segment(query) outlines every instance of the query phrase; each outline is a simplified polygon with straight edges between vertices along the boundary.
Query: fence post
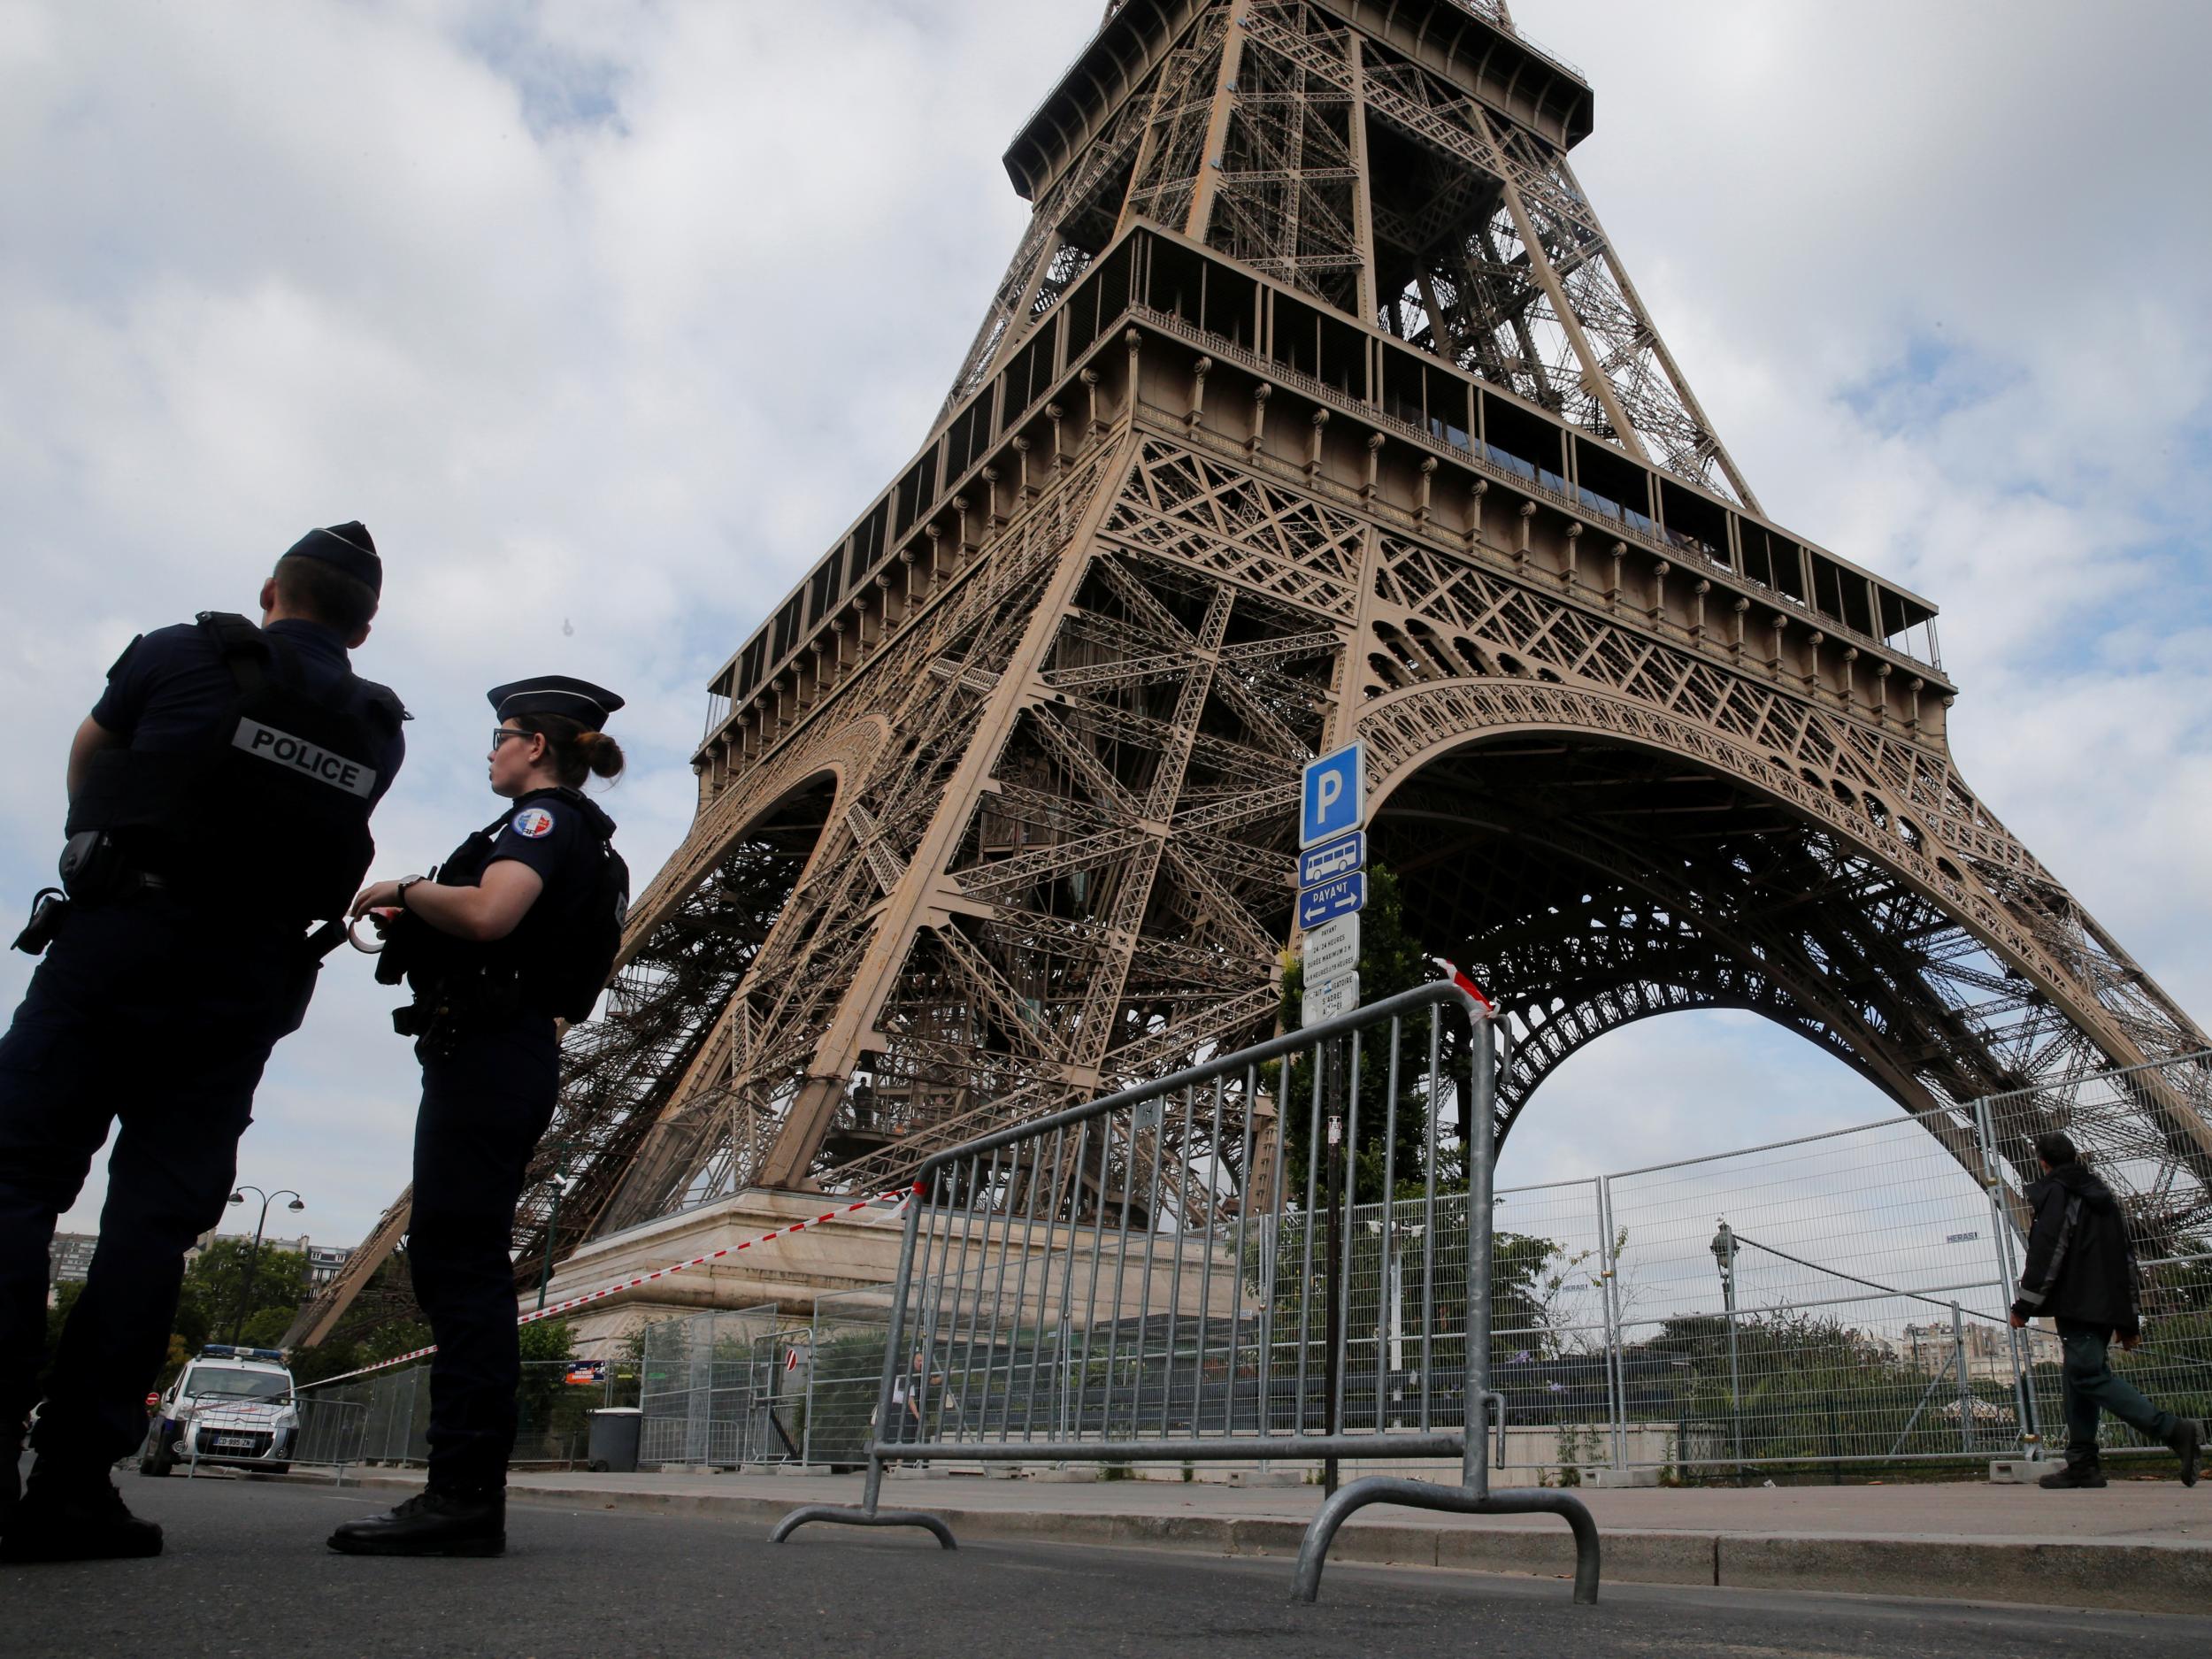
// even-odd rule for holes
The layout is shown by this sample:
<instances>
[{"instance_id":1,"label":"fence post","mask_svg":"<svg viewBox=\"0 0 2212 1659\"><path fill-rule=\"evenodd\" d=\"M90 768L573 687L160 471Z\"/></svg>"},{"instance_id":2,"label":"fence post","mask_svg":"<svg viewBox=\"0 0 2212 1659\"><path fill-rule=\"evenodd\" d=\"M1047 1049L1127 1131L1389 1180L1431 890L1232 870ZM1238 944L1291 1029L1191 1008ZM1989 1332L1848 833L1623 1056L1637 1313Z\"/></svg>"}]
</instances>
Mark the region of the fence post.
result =
<instances>
[{"instance_id":1,"label":"fence post","mask_svg":"<svg viewBox=\"0 0 2212 1659\"><path fill-rule=\"evenodd\" d=\"M1614 1248L1615 1233L1610 1204L1609 1175L1601 1175L1595 1179L1601 1259L1603 1264L1600 1281L1601 1313L1611 1422L1612 1466L1617 1471L1626 1467L1626 1396L1624 1370L1624 1344L1618 1296L1617 1260Z\"/></svg>"},{"instance_id":2,"label":"fence post","mask_svg":"<svg viewBox=\"0 0 2212 1659\"><path fill-rule=\"evenodd\" d=\"M1478 1017L1470 1020L1471 1079L1468 1210L1466 1224L1467 1299L1464 1325L1464 1428L1463 1486L1486 1498L1489 1491L1487 1428L1494 1254L1492 1233L1495 1148L1494 1128L1497 1061L1493 1025Z\"/></svg>"},{"instance_id":3,"label":"fence post","mask_svg":"<svg viewBox=\"0 0 2212 1659\"><path fill-rule=\"evenodd\" d=\"M1970 1413L1970 1397L1962 1310L1959 1303L1955 1298L1950 1303L1954 1340L1962 1450L1970 1454L1973 1450Z\"/></svg>"},{"instance_id":4,"label":"fence post","mask_svg":"<svg viewBox=\"0 0 2212 1659\"><path fill-rule=\"evenodd\" d=\"M710 1421L711 1406L712 1348L716 1336L716 1315L709 1313L685 1321L685 1335L687 1348L685 1463L703 1466L710 1462ZM704 1328L704 1357L702 1353L702 1325Z\"/></svg>"},{"instance_id":5,"label":"fence post","mask_svg":"<svg viewBox=\"0 0 2212 1659\"><path fill-rule=\"evenodd\" d=\"M1983 1185L1987 1194L1993 1232L1993 1252L1999 1271L2002 1294L2008 1310L2017 1298L2010 1223L2002 1203L1991 1100L1986 1094L1973 1102L1976 1131L1984 1161ZM2031 1364L2024 1362L2023 1334L2007 1321L2008 1351L2015 1385L2018 1436L2031 1461L2040 1460L2041 1448L2035 1408Z\"/></svg>"},{"instance_id":6,"label":"fence post","mask_svg":"<svg viewBox=\"0 0 2212 1659\"><path fill-rule=\"evenodd\" d=\"M800 1454L802 1463L810 1468L815 1462L812 1450L816 1425L815 1388L820 1357L825 1351L821 1333L821 1300L818 1296L810 1316L809 1330L809 1357L803 1399L804 1426L802 1436Z\"/></svg>"}]
</instances>

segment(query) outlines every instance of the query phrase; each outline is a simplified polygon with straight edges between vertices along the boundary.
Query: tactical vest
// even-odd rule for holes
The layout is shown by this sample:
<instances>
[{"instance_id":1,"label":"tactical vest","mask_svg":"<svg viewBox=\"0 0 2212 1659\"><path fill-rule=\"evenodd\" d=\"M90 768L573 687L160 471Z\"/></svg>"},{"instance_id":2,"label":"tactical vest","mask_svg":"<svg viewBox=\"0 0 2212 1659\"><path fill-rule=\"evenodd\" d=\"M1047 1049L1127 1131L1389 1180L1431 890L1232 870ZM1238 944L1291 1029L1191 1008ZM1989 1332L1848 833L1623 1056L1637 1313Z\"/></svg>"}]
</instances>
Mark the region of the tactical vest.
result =
<instances>
[{"instance_id":1,"label":"tactical vest","mask_svg":"<svg viewBox=\"0 0 2212 1659\"><path fill-rule=\"evenodd\" d=\"M237 687L237 702L196 745L163 752L117 747L95 753L69 811L68 832L106 831L127 862L162 876L186 896L220 896L226 903L287 925L342 916L365 875L374 849L368 827L377 777L373 765L405 716L397 696L386 687L349 675L350 695L311 695L288 645L234 613L203 612L196 620L216 643Z\"/></svg>"},{"instance_id":2,"label":"tactical vest","mask_svg":"<svg viewBox=\"0 0 2212 1659\"><path fill-rule=\"evenodd\" d=\"M612 821L582 793L565 787L530 794L511 803L497 819L471 834L437 870L441 886L478 885L501 835L517 812L548 794L580 815L592 833L594 850L559 872L560 891L549 885L512 933L497 941L469 941L442 933L410 910L394 918L376 978L389 985L404 977L421 999L451 998L465 979L485 980L489 1000L497 1002L502 983L511 986L519 1006L572 1021L586 1019L611 972L626 918L630 872L611 842ZM558 912L574 915L576 925L549 932L546 922ZM590 885L580 902L568 886L580 877Z\"/></svg>"}]
</instances>

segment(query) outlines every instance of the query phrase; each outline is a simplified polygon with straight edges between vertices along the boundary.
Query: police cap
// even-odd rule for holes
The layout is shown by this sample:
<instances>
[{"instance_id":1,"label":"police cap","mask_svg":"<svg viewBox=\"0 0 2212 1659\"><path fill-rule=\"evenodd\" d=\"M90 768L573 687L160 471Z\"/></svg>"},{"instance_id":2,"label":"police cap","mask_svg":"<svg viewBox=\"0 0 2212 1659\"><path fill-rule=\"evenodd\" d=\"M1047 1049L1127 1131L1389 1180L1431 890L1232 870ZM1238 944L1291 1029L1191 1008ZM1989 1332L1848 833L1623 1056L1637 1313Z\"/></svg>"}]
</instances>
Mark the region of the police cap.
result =
<instances>
[{"instance_id":1,"label":"police cap","mask_svg":"<svg viewBox=\"0 0 2212 1659\"><path fill-rule=\"evenodd\" d=\"M567 676L546 675L501 685L488 692L488 698L501 720L525 714L554 714L574 719L587 730L599 731L609 716L624 706L624 698L601 687Z\"/></svg>"},{"instance_id":2,"label":"police cap","mask_svg":"<svg viewBox=\"0 0 2212 1659\"><path fill-rule=\"evenodd\" d=\"M339 525L311 530L289 549L284 557L312 558L334 565L344 574L364 583L380 597L382 565L367 527L357 520Z\"/></svg>"}]
</instances>

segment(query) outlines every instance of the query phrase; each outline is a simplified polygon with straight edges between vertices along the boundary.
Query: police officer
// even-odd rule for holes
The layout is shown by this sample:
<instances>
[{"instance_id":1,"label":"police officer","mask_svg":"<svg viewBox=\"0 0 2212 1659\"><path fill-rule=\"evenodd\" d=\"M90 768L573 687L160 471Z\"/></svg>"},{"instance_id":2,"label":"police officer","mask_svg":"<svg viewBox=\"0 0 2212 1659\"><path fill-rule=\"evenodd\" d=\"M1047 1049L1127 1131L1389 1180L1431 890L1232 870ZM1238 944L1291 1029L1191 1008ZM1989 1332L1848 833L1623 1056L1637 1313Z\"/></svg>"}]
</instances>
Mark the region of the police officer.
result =
<instances>
[{"instance_id":1,"label":"police officer","mask_svg":"<svg viewBox=\"0 0 2212 1659\"><path fill-rule=\"evenodd\" d=\"M498 1555L503 1549L504 1472L514 1438L520 1370L511 1233L527 1164L555 1111L558 1067L555 1018L587 1018L613 964L628 897L628 872L611 844L615 824L579 789L590 775L613 779L624 765L620 747L600 728L624 700L584 680L551 676L497 687L488 695L498 718L488 758L491 789L511 803L489 826L471 835L434 875L373 884L356 897L352 912L384 920L387 943L378 978L410 981L416 1002L395 1014L396 1028L415 1037L425 1079L416 1133L407 1262L434 1339L426 1490L388 1514L340 1525L328 1543L349 1554Z\"/></svg>"},{"instance_id":2,"label":"police officer","mask_svg":"<svg viewBox=\"0 0 2212 1659\"><path fill-rule=\"evenodd\" d=\"M342 915L373 854L368 818L402 764L403 710L392 692L353 675L347 653L365 640L380 596L381 565L369 532L357 522L311 531L281 557L260 591L260 625L222 612L137 637L110 670L105 691L75 734L67 765L66 905L43 903L20 945L45 954L0 1046L0 1558L21 1560L157 1555L161 1529L131 1516L106 1473L145 1438L144 1395L166 1356L188 1247L221 1217L257 1084L273 1043L300 1025L317 971L303 928ZM47 1376L30 1486L17 1502L16 1476L24 1419L39 1394L48 1254L58 1214L73 1203L111 1125L119 1124L97 1247Z\"/></svg>"}]
</instances>

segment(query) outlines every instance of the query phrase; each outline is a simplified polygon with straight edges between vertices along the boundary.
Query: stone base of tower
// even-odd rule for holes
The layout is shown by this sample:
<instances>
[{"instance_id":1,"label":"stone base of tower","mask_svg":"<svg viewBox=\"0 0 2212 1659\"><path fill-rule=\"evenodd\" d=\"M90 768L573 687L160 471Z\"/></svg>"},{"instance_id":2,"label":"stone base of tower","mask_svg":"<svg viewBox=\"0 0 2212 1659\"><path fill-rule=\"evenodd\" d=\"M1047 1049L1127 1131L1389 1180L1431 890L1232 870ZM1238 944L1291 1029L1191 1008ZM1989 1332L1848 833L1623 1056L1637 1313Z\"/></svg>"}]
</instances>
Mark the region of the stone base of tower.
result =
<instances>
[{"instance_id":1,"label":"stone base of tower","mask_svg":"<svg viewBox=\"0 0 2212 1659\"><path fill-rule=\"evenodd\" d=\"M897 1210L885 1205L820 1220L826 1210L850 1201L811 1194L754 1189L592 1241L558 1264L546 1297L549 1305L726 1248L732 1254L611 1294L566 1315L579 1353L588 1357L611 1356L617 1345L644 1324L672 1316L774 1304L784 1316L809 1317L819 1295L890 1285L895 1275L903 1219ZM768 1243L735 1248L773 1230L780 1235ZM803 1221L803 1231L781 1232Z\"/></svg>"}]
</instances>

